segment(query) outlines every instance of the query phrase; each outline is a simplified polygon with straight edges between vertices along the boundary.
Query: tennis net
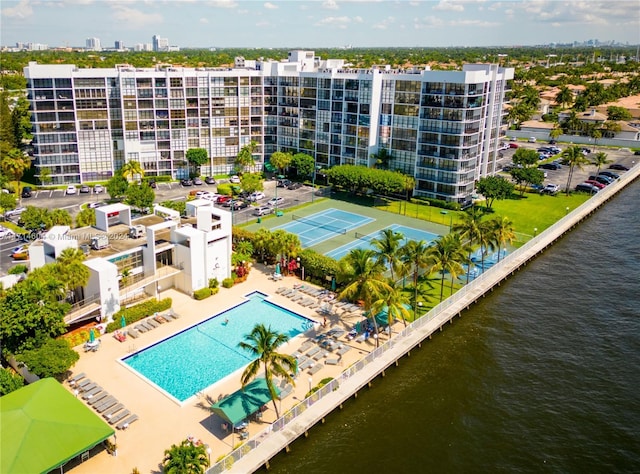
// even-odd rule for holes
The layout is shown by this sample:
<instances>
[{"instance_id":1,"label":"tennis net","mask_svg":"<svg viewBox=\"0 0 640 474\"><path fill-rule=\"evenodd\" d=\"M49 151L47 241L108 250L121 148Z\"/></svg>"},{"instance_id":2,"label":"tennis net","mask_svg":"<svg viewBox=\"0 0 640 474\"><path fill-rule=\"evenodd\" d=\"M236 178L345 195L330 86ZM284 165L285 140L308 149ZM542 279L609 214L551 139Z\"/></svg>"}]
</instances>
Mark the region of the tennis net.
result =
<instances>
[{"instance_id":1,"label":"tennis net","mask_svg":"<svg viewBox=\"0 0 640 474\"><path fill-rule=\"evenodd\" d=\"M375 238L375 234L362 234L358 232L355 232L355 238L362 239L360 240L370 241L374 239Z\"/></svg>"},{"instance_id":2,"label":"tennis net","mask_svg":"<svg viewBox=\"0 0 640 474\"><path fill-rule=\"evenodd\" d=\"M342 234L346 234L347 230L343 228L340 228L326 224L320 223L307 218L301 217L296 215L292 215L292 219L297 221L302 222L311 226L322 228L336 233Z\"/></svg>"}]
</instances>

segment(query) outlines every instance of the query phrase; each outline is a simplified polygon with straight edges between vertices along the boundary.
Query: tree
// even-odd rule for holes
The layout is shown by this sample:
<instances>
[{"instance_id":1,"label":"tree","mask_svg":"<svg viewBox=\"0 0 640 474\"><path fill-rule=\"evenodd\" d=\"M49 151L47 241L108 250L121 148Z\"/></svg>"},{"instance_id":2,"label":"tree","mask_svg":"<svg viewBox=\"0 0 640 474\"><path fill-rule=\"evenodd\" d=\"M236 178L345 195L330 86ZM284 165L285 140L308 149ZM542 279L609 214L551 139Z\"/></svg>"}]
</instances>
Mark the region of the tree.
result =
<instances>
[{"instance_id":1,"label":"tree","mask_svg":"<svg viewBox=\"0 0 640 474\"><path fill-rule=\"evenodd\" d=\"M129 184L127 180L119 173L117 173L107 182L106 187L107 191L111 199L116 200L120 199L126 195Z\"/></svg>"},{"instance_id":2,"label":"tree","mask_svg":"<svg viewBox=\"0 0 640 474\"><path fill-rule=\"evenodd\" d=\"M125 202L130 205L138 209L143 213L147 213L152 206L155 199L155 192L145 181L141 184L130 184L127 189Z\"/></svg>"},{"instance_id":3,"label":"tree","mask_svg":"<svg viewBox=\"0 0 640 474\"><path fill-rule=\"evenodd\" d=\"M615 138L615 135L620 132L622 128L620 124L616 122L611 121L607 121L602 125L603 135L607 138Z\"/></svg>"},{"instance_id":4,"label":"tree","mask_svg":"<svg viewBox=\"0 0 640 474\"><path fill-rule=\"evenodd\" d=\"M629 110L623 107L615 106L608 106L607 109L607 116L608 120L613 121L629 121L633 119L633 117Z\"/></svg>"},{"instance_id":5,"label":"tree","mask_svg":"<svg viewBox=\"0 0 640 474\"><path fill-rule=\"evenodd\" d=\"M453 282L464 270L462 264L467 260L465 249L458 234L452 233L440 237L434 241L427 251L427 260L429 263L432 271L441 272L441 282L440 301L443 301L444 284L445 274L449 273Z\"/></svg>"},{"instance_id":6,"label":"tree","mask_svg":"<svg viewBox=\"0 0 640 474\"><path fill-rule=\"evenodd\" d=\"M549 137L554 140L558 138L559 136L563 134L563 132L562 127L561 129L557 123L549 133Z\"/></svg>"},{"instance_id":7,"label":"tree","mask_svg":"<svg viewBox=\"0 0 640 474\"><path fill-rule=\"evenodd\" d=\"M514 164L523 166L524 167L528 167L533 166L537 164L539 160L539 155L537 151L533 149L522 148L518 148L514 154L512 160Z\"/></svg>"},{"instance_id":8,"label":"tree","mask_svg":"<svg viewBox=\"0 0 640 474\"><path fill-rule=\"evenodd\" d=\"M15 209L17 205L17 198L15 194L0 192L0 213L3 213L7 211Z\"/></svg>"},{"instance_id":9,"label":"tree","mask_svg":"<svg viewBox=\"0 0 640 474\"><path fill-rule=\"evenodd\" d=\"M42 378L51 377L61 380L69 369L76 363L79 358L79 354L71 348L69 342L65 339L49 339L37 348L25 351L15 356L17 361L25 364L31 372Z\"/></svg>"},{"instance_id":10,"label":"tree","mask_svg":"<svg viewBox=\"0 0 640 474\"><path fill-rule=\"evenodd\" d=\"M4 157L4 153L19 146L19 144L16 140L14 125L12 119L12 114L9 105L9 95L3 92L4 93L0 93L0 142L3 146L2 149L3 159Z\"/></svg>"},{"instance_id":11,"label":"tree","mask_svg":"<svg viewBox=\"0 0 640 474\"><path fill-rule=\"evenodd\" d=\"M243 190L248 193L252 193L258 191L264 191L264 181L260 173L244 173L241 178L241 185Z\"/></svg>"},{"instance_id":12,"label":"tree","mask_svg":"<svg viewBox=\"0 0 640 474\"><path fill-rule=\"evenodd\" d=\"M608 155L604 152L599 152L594 156L594 160L593 163L596 167L596 176L600 173L601 167L606 164L611 163L612 161L608 159Z\"/></svg>"},{"instance_id":13,"label":"tree","mask_svg":"<svg viewBox=\"0 0 640 474\"><path fill-rule=\"evenodd\" d=\"M3 396L20 388L24 385L24 379L20 375L15 373L8 369L0 368L0 396Z\"/></svg>"},{"instance_id":14,"label":"tree","mask_svg":"<svg viewBox=\"0 0 640 474\"><path fill-rule=\"evenodd\" d=\"M388 324L390 328L397 319L402 319L405 327L407 326L406 320L410 318L411 314L407 308L409 307L409 302L405 294L401 288L397 288L393 282L389 282L389 290L384 291L378 300L377 300L372 304L371 311L374 317L382 311L386 310L387 312Z\"/></svg>"},{"instance_id":15,"label":"tree","mask_svg":"<svg viewBox=\"0 0 640 474\"><path fill-rule=\"evenodd\" d=\"M96 223L96 218L95 209L89 208L83 208L76 216L76 227L94 226Z\"/></svg>"},{"instance_id":16,"label":"tree","mask_svg":"<svg viewBox=\"0 0 640 474\"><path fill-rule=\"evenodd\" d=\"M186 157L187 161L193 165L196 171L192 176L190 172L190 176L194 177L200 175L200 167L205 164L209 162L209 157L206 149L202 148L192 148L187 150Z\"/></svg>"},{"instance_id":17,"label":"tree","mask_svg":"<svg viewBox=\"0 0 640 474\"><path fill-rule=\"evenodd\" d=\"M144 171L141 165L138 161L132 160L125 163L119 171L119 174L129 182L134 181L139 181L144 175Z\"/></svg>"},{"instance_id":18,"label":"tree","mask_svg":"<svg viewBox=\"0 0 640 474\"><path fill-rule=\"evenodd\" d=\"M412 271L414 296L413 303L415 312L418 299L419 287L418 282L420 270L427 268L429 264L427 257L428 244L423 240L418 241L410 240L400 249L400 258L404 265L403 271L407 274Z\"/></svg>"},{"instance_id":19,"label":"tree","mask_svg":"<svg viewBox=\"0 0 640 474\"><path fill-rule=\"evenodd\" d=\"M480 225L483 215L479 208L472 206L462 216L460 220L454 224L452 230L460 235L461 238L468 240L468 256L467 278L466 283L469 283L471 266L471 253L473 249L473 246L480 237Z\"/></svg>"},{"instance_id":20,"label":"tree","mask_svg":"<svg viewBox=\"0 0 640 474\"><path fill-rule=\"evenodd\" d=\"M59 269L59 277L67 293L78 294L78 299L82 299L82 287L86 286L90 277L90 272L88 267L82 263L87 259L83 252L80 249L68 248L62 251L56 262Z\"/></svg>"},{"instance_id":21,"label":"tree","mask_svg":"<svg viewBox=\"0 0 640 474\"><path fill-rule=\"evenodd\" d=\"M520 186L520 196L523 196L528 186L533 185L540 185L544 180L544 172L538 169L530 167L524 168L513 168L510 172L510 174L515 183Z\"/></svg>"},{"instance_id":22,"label":"tree","mask_svg":"<svg viewBox=\"0 0 640 474\"><path fill-rule=\"evenodd\" d=\"M383 274L385 270L385 266L377 259L374 251L367 249L360 249L356 248L351 250L339 263L339 271L338 280L344 283L345 287L339 295L339 299L345 298L349 300L362 302L364 309L372 319L376 333L378 333L377 323L371 312L371 307L374 302L380 299L384 292L391 292L391 287L384 279ZM378 344L377 338L375 343Z\"/></svg>"},{"instance_id":23,"label":"tree","mask_svg":"<svg viewBox=\"0 0 640 474\"><path fill-rule=\"evenodd\" d=\"M30 119L30 104L26 97L21 95L16 101L11 114L11 119L13 126L16 145L20 146L25 141L30 141L32 138L32 125Z\"/></svg>"},{"instance_id":24,"label":"tree","mask_svg":"<svg viewBox=\"0 0 640 474\"><path fill-rule=\"evenodd\" d=\"M512 244L516 237L514 230L513 223L508 217L495 217L489 221L492 227L492 234L498 248L498 262L500 261L501 249L506 247L506 243Z\"/></svg>"},{"instance_id":25,"label":"tree","mask_svg":"<svg viewBox=\"0 0 640 474\"><path fill-rule=\"evenodd\" d=\"M389 266L391 277L391 281L395 281L394 276L394 272L397 268L399 262L398 255L399 250L404 237L402 233L397 232L390 228L381 230L379 238L373 239L370 243L376 253L378 259L384 264Z\"/></svg>"},{"instance_id":26,"label":"tree","mask_svg":"<svg viewBox=\"0 0 640 474\"><path fill-rule=\"evenodd\" d=\"M514 185L502 177L494 176L487 176L479 179L476 186L478 192L485 196L486 202L486 208L491 209L494 200L498 199L499 200L505 199L513 193Z\"/></svg>"},{"instance_id":27,"label":"tree","mask_svg":"<svg viewBox=\"0 0 640 474\"><path fill-rule=\"evenodd\" d=\"M375 153L370 156L375 162L375 166L380 169L386 170L389 169L389 164L393 157L391 153L385 148L381 148Z\"/></svg>"},{"instance_id":28,"label":"tree","mask_svg":"<svg viewBox=\"0 0 640 474\"><path fill-rule=\"evenodd\" d=\"M581 147L577 146L570 146L564 150L561 154L565 163L569 165L569 169L566 187L566 195L569 195L571 188L571 183L574 171L576 167L582 170L582 166L588 162L582 151Z\"/></svg>"},{"instance_id":29,"label":"tree","mask_svg":"<svg viewBox=\"0 0 640 474\"><path fill-rule=\"evenodd\" d=\"M243 349L250 352L255 359L248 365L242 375L241 380L243 388L256 377L260 367L264 368L266 384L272 399L277 418L279 418L279 413L276 401L278 397L273 380L274 376L280 377L295 385L294 379L291 375L297 372L297 361L293 356L276 352L278 348L289 340L289 336L273 331L262 324L257 324L249 335L245 335L245 341L241 341L238 346Z\"/></svg>"},{"instance_id":30,"label":"tree","mask_svg":"<svg viewBox=\"0 0 640 474\"><path fill-rule=\"evenodd\" d=\"M39 168L39 178L41 183L46 186L52 182L51 171L52 170L48 167L43 167Z\"/></svg>"},{"instance_id":31,"label":"tree","mask_svg":"<svg viewBox=\"0 0 640 474\"><path fill-rule=\"evenodd\" d=\"M67 226L72 226L72 218L69 212L65 209L56 208L52 210L49 214L47 229L48 228L58 225Z\"/></svg>"},{"instance_id":32,"label":"tree","mask_svg":"<svg viewBox=\"0 0 640 474\"><path fill-rule=\"evenodd\" d=\"M21 195L21 191L20 182L25 171L31 167L31 161L29 157L25 155L22 151L16 148L8 150L8 153L3 153L0 162L0 170L7 176L16 183L15 189L18 197Z\"/></svg>"},{"instance_id":33,"label":"tree","mask_svg":"<svg viewBox=\"0 0 640 474\"><path fill-rule=\"evenodd\" d=\"M236 158L234 163L236 168L239 172L243 172L247 169L255 166L255 159L253 155L258 146L257 142L252 140L250 143L241 148Z\"/></svg>"},{"instance_id":34,"label":"tree","mask_svg":"<svg viewBox=\"0 0 640 474\"><path fill-rule=\"evenodd\" d=\"M315 161L313 157L305 153L298 153L292 156L290 165L296 168L296 172L298 176L304 176L309 177L314 173Z\"/></svg>"},{"instance_id":35,"label":"tree","mask_svg":"<svg viewBox=\"0 0 640 474\"><path fill-rule=\"evenodd\" d=\"M567 86L562 86L559 90L555 97L556 103L561 104L562 108L565 109L573 103L574 96L572 92L568 88Z\"/></svg>"},{"instance_id":36,"label":"tree","mask_svg":"<svg viewBox=\"0 0 640 474\"><path fill-rule=\"evenodd\" d=\"M183 440L180 445L172 445L170 449L165 450L163 462L163 472L167 474L204 474L206 469L209 465L209 457L205 445L196 446L190 440Z\"/></svg>"},{"instance_id":37,"label":"tree","mask_svg":"<svg viewBox=\"0 0 640 474\"><path fill-rule=\"evenodd\" d=\"M288 167L291 163L293 159L292 155L289 153L279 151L275 151L271 156L269 160L272 166L278 169L280 174L283 174L284 169Z\"/></svg>"}]
</instances>

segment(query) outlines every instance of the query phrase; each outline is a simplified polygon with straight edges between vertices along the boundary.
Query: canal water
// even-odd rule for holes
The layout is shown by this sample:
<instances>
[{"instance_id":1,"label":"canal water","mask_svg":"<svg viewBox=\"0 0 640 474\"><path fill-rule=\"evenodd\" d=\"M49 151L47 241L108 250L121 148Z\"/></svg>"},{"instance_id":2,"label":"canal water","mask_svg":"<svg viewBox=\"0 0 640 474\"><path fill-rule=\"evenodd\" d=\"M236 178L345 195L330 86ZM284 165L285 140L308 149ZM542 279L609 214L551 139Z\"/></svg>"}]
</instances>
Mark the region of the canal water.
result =
<instances>
[{"instance_id":1,"label":"canal water","mask_svg":"<svg viewBox=\"0 0 640 474\"><path fill-rule=\"evenodd\" d=\"M366 389L310 432L310 437L293 443L290 454L282 453L272 460L270 473L428 473L492 472L509 473L605 473L640 472L640 211L640 182L634 183L471 310L390 370L385 378L375 380L371 389Z\"/></svg>"}]
</instances>

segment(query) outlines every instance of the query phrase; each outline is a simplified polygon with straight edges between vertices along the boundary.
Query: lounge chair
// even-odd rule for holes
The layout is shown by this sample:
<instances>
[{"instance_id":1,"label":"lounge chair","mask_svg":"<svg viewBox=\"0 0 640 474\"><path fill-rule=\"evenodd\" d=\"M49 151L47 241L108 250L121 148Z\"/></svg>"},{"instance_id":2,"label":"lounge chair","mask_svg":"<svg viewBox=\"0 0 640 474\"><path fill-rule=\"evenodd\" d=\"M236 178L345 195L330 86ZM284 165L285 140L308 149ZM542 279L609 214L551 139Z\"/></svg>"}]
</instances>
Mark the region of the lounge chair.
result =
<instances>
[{"instance_id":1,"label":"lounge chair","mask_svg":"<svg viewBox=\"0 0 640 474\"><path fill-rule=\"evenodd\" d=\"M168 321L163 317L160 315L155 315L152 319L161 324L163 324Z\"/></svg>"},{"instance_id":2,"label":"lounge chair","mask_svg":"<svg viewBox=\"0 0 640 474\"><path fill-rule=\"evenodd\" d=\"M317 364L315 365L309 369L308 373L311 375L314 375L324 367L322 364Z\"/></svg>"},{"instance_id":3,"label":"lounge chair","mask_svg":"<svg viewBox=\"0 0 640 474\"><path fill-rule=\"evenodd\" d=\"M130 411L125 409L123 411L112 417L108 420L109 424L116 424L130 414Z\"/></svg>"},{"instance_id":4,"label":"lounge chair","mask_svg":"<svg viewBox=\"0 0 640 474\"><path fill-rule=\"evenodd\" d=\"M128 335L133 338L138 338L140 335L136 329L134 328L129 328L127 332Z\"/></svg>"},{"instance_id":5,"label":"lounge chair","mask_svg":"<svg viewBox=\"0 0 640 474\"><path fill-rule=\"evenodd\" d=\"M318 361L323 358L327 355L327 351L323 350L321 350L321 351L314 356L313 355L313 360Z\"/></svg>"},{"instance_id":6,"label":"lounge chair","mask_svg":"<svg viewBox=\"0 0 640 474\"><path fill-rule=\"evenodd\" d=\"M103 391L89 398L88 404L92 406L95 405L102 400L106 398L111 394L107 393L109 392Z\"/></svg>"},{"instance_id":7,"label":"lounge chair","mask_svg":"<svg viewBox=\"0 0 640 474\"><path fill-rule=\"evenodd\" d=\"M169 308L168 314L174 319L179 319L180 317L180 315L176 313L173 309L172 307L170 310Z\"/></svg>"},{"instance_id":8,"label":"lounge chair","mask_svg":"<svg viewBox=\"0 0 640 474\"><path fill-rule=\"evenodd\" d=\"M298 366L299 370L304 370L313 366L314 365L314 361L313 360L308 358L302 363Z\"/></svg>"},{"instance_id":9,"label":"lounge chair","mask_svg":"<svg viewBox=\"0 0 640 474\"><path fill-rule=\"evenodd\" d=\"M308 304L308 308L313 309L317 308L319 305L320 304L316 301L312 301L312 302L309 306Z\"/></svg>"},{"instance_id":10,"label":"lounge chair","mask_svg":"<svg viewBox=\"0 0 640 474\"><path fill-rule=\"evenodd\" d=\"M153 329L157 326L153 326L146 321L141 321L140 324L143 327L148 331L154 330Z\"/></svg>"},{"instance_id":11,"label":"lounge chair","mask_svg":"<svg viewBox=\"0 0 640 474\"><path fill-rule=\"evenodd\" d=\"M116 428L119 429L124 430L128 428L130 424L138 420L138 416L134 414L127 418L116 425Z\"/></svg>"},{"instance_id":12,"label":"lounge chair","mask_svg":"<svg viewBox=\"0 0 640 474\"><path fill-rule=\"evenodd\" d=\"M280 287L275 291L277 295L278 294L281 294L287 290L289 289L286 287Z\"/></svg>"},{"instance_id":13,"label":"lounge chair","mask_svg":"<svg viewBox=\"0 0 640 474\"><path fill-rule=\"evenodd\" d=\"M344 347L340 349L335 353L338 354L340 356L342 356L351 350L351 347L349 346L344 346Z\"/></svg>"},{"instance_id":14,"label":"lounge chair","mask_svg":"<svg viewBox=\"0 0 640 474\"><path fill-rule=\"evenodd\" d=\"M149 330L146 327L141 324L137 324L139 325L134 326L134 329L140 332L141 333L145 333Z\"/></svg>"},{"instance_id":15,"label":"lounge chair","mask_svg":"<svg viewBox=\"0 0 640 474\"><path fill-rule=\"evenodd\" d=\"M291 301L292 301L296 302L301 300L305 297L301 294L296 294L295 296L291 297Z\"/></svg>"},{"instance_id":16,"label":"lounge chair","mask_svg":"<svg viewBox=\"0 0 640 474\"><path fill-rule=\"evenodd\" d=\"M72 378L71 377L68 381L70 385L75 385L82 379L86 377L85 373L83 371L82 373L78 374Z\"/></svg>"},{"instance_id":17,"label":"lounge chair","mask_svg":"<svg viewBox=\"0 0 640 474\"><path fill-rule=\"evenodd\" d=\"M113 396L109 396L101 401L101 402L94 405L94 408L100 413L101 413L112 407L118 403L117 399Z\"/></svg>"},{"instance_id":18,"label":"lounge chair","mask_svg":"<svg viewBox=\"0 0 640 474\"><path fill-rule=\"evenodd\" d=\"M280 394L278 398L280 400L282 400L291 394L293 389L293 385L289 383L287 384L286 384L284 388L281 388Z\"/></svg>"},{"instance_id":19,"label":"lounge chair","mask_svg":"<svg viewBox=\"0 0 640 474\"><path fill-rule=\"evenodd\" d=\"M311 305L314 301L313 299L309 298L304 298L303 300L299 302L300 305L304 307L307 307Z\"/></svg>"},{"instance_id":20,"label":"lounge chair","mask_svg":"<svg viewBox=\"0 0 640 474\"><path fill-rule=\"evenodd\" d=\"M334 337L336 339L340 338L341 336L345 334L346 331L342 329L338 329L334 331L333 330L332 337Z\"/></svg>"},{"instance_id":21,"label":"lounge chair","mask_svg":"<svg viewBox=\"0 0 640 474\"><path fill-rule=\"evenodd\" d=\"M161 316L168 322L173 321L171 320L178 319L169 311L164 313Z\"/></svg>"},{"instance_id":22,"label":"lounge chair","mask_svg":"<svg viewBox=\"0 0 640 474\"><path fill-rule=\"evenodd\" d=\"M309 341L305 341L300 347L298 350L299 352L304 353L314 345L313 342Z\"/></svg>"},{"instance_id":23,"label":"lounge chair","mask_svg":"<svg viewBox=\"0 0 640 474\"><path fill-rule=\"evenodd\" d=\"M89 391L96 387L98 385L90 380L87 380L89 381L85 384L81 386L79 386L80 391L85 392Z\"/></svg>"},{"instance_id":24,"label":"lounge chair","mask_svg":"<svg viewBox=\"0 0 640 474\"><path fill-rule=\"evenodd\" d=\"M101 386L96 385L95 387L90 390L86 391L85 392L82 396L83 399L88 400L99 394L103 390Z\"/></svg>"},{"instance_id":25,"label":"lounge chair","mask_svg":"<svg viewBox=\"0 0 640 474\"><path fill-rule=\"evenodd\" d=\"M117 404L117 405L107 408L105 412L103 413L103 417L106 419L110 419L115 413L124 408L124 407L125 406L120 403Z\"/></svg>"},{"instance_id":26,"label":"lounge chair","mask_svg":"<svg viewBox=\"0 0 640 474\"><path fill-rule=\"evenodd\" d=\"M316 346L314 347L306 353L307 357L312 357L318 353L321 350L319 346Z\"/></svg>"},{"instance_id":27,"label":"lounge chair","mask_svg":"<svg viewBox=\"0 0 640 474\"><path fill-rule=\"evenodd\" d=\"M145 320L145 323L155 328L159 327L160 323L156 321L152 318L147 318L149 319Z\"/></svg>"},{"instance_id":28,"label":"lounge chair","mask_svg":"<svg viewBox=\"0 0 640 474\"><path fill-rule=\"evenodd\" d=\"M340 358L332 358L330 359L326 359L325 362L326 365L338 365L340 362Z\"/></svg>"},{"instance_id":29,"label":"lounge chair","mask_svg":"<svg viewBox=\"0 0 640 474\"><path fill-rule=\"evenodd\" d=\"M289 295L296 293L296 290L290 288L288 288L283 291L283 292L279 293L283 296L289 297Z\"/></svg>"}]
</instances>

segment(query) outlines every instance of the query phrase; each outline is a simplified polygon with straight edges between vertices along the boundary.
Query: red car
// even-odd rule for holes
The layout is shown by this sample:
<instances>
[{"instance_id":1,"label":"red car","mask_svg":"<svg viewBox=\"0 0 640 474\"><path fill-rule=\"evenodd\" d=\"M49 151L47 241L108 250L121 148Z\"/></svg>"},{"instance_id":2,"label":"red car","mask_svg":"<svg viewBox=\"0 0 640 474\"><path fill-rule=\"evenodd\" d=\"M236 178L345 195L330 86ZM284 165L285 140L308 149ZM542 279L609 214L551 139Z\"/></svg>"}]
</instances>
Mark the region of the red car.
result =
<instances>
[{"instance_id":1,"label":"red car","mask_svg":"<svg viewBox=\"0 0 640 474\"><path fill-rule=\"evenodd\" d=\"M516 143L509 143L509 148L519 148L519 145Z\"/></svg>"},{"instance_id":2,"label":"red car","mask_svg":"<svg viewBox=\"0 0 640 474\"><path fill-rule=\"evenodd\" d=\"M602 189L606 187L606 185L594 180L586 180L585 183L590 184L597 187L598 189Z\"/></svg>"},{"instance_id":3,"label":"red car","mask_svg":"<svg viewBox=\"0 0 640 474\"><path fill-rule=\"evenodd\" d=\"M223 204L231 200L232 199L230 196L226 196L222 195L224 196L220 196L216 199L216 203L219 204Z\"/></svg>"}]
</instances>

